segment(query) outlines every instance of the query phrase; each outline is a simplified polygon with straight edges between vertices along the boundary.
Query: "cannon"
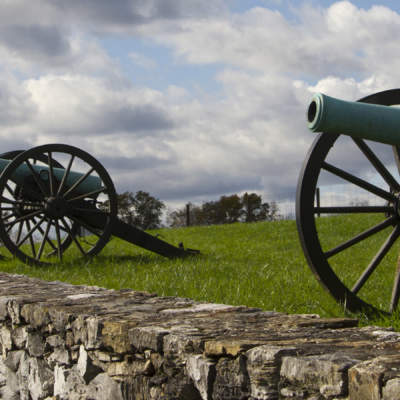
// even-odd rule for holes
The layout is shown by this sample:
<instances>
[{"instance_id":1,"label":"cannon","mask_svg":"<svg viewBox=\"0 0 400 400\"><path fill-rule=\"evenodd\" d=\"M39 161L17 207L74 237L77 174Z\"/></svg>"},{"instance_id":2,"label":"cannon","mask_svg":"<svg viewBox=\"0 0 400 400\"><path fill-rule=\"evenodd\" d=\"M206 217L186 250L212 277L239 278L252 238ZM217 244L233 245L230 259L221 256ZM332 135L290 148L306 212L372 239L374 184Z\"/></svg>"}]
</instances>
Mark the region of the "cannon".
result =
<instances>
[{"instance_id":1,"label":"cannon","mask_svg":"<svg viewBox=\"0 0 400 400\"><path fill-rule=\"evenodd\" d=\"M304 161L299 177L296 196L296 220L301 244L309 266L323 287L348 310L390 314L398 310L400 294L400 185L399 179L400 163L400 108L400 89L393 89L373 94L353 102L336 99L320 93L313 96L306 113L308 126L311 131L318 133ZM337 244L331 240L332 231L338 239ZM333 194L335 188L340 188L340 193Z\"/></svg>"},{"instance_id":2,"label":"cannon","mask_svg":"<svg viewBox=\"0 0 400 400\"><path fill-rule=\"evenodd\" d=\"M113 235L136 245L169 258L198 254L197 250L185 249L182 244L176 247L119 219L117 197L114 185L107 171L93 156L78 148L63 144L47 144L25 151L19 150L0 154L0 240L10 253L28 264L43 265L51 265L61 262L65 254L80 257L91 257L99 253Z\"/></svg>"}]
</instances>

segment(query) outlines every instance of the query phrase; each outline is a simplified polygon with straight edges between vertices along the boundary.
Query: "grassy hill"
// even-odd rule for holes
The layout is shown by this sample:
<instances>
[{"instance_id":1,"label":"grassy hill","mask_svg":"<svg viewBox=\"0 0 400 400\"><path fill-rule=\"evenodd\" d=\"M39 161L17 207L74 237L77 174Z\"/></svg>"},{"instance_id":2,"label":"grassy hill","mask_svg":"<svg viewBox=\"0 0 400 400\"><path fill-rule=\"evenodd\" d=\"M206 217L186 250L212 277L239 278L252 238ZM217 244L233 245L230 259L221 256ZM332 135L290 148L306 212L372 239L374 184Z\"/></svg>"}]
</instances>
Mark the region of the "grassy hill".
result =
<instances>
[{"instance_id":1,"label":"grassy hill","mask_svg":"<svg viewBox=\"0 0 400 400\"><path fill-rule=\"evenodd\" d=\"M128 288L156 293L161 296L174 296L187 297L202 301L248 306L290 313L317 313L324 317L345 316L343 309L322 289L307 265L300 246L295 221L276 221L259 223L182 228L176 229L164 229L151 233L160 235L162 239L174 244L182 242L188 247L201 250L201 255L180 260L169 260L117 239L113 238L98 256L89 262L82 260L68 262L52 267L40 267L28 266L8 256L8 260L0 262L0 271L23 274L47 280L59 280L77 284L95 285L115 289ZM333 243L341 243L344 232L364 225L371 226L367 216L319 218L319 229ZM357 251L349 250L343 257L344 268L350 269L359 256L365 256L365 249L361 248ZM357 315L364 323L386 325L392 325L400 329L398 318L370 320L363 316ZM332 231L332 218L343 219L338 223Z\"/></svg>"}]
</instances>

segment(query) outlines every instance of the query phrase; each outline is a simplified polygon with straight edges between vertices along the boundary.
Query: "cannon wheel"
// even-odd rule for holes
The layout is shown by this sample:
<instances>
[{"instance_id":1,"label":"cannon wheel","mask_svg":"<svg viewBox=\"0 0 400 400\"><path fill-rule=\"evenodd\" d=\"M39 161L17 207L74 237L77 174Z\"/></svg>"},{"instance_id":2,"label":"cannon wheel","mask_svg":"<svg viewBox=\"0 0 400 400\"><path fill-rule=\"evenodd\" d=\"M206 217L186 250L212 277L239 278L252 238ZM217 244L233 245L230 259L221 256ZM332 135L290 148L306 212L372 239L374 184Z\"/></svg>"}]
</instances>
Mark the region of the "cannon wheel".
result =
<instances>
[{"instance_id":1,"label":"cannon wheel","mask_svg":"<svg viewBox=\"0 0 400 400\"><path fill-rule=\"evenodd\" d=\"M26 150L14 150L4 153L0 154L0 159L12 160L18 155L24 152ZM73 241L70 235L67 235L62 242L62 253L71 245ZM33 160L34 165L39 161L43 163L48 165L48 157L44 154L38 156L38 160ZM65 169L65 167L56 160L53 159L53 166L56 168ZM72 232L77 233L79 229L78 224L74 222L72 228ZM49 256L57 254L55 249L49 253ZM17 187L13 190L17 191L19 190ZM2 255L1 258L5 258Z\"/></svg>"},{"instance_id":2,"label":"cannon wheel","mask_svg":"<svg viewBox=\"0 0 400 400\"><path fill-rule=\"evenodd\" d=\"M370 164L385 183L387 190L379 188L372 183L354 176L353 174L329 163L328 156L341 135L321 133L315 140L304 162L300 175L297 189L296 204L296 219L301 244L308 263L311 269L324 288L328 290L331 295L348 310L356 312L360 311L386 313L393 313L397 308L400 295L400 257L395 271L390 300L385 304L376 304L365 296L362 289L366 283L376 285L380 284L379 275L376 269L390 250L394 251L394 244L400 236L400 185L397 180L367 143L367 141L358 139L352 139L356 148L364 154L366 161ZM321 171L334 175L383 199L385 203L381 206L355 205L336 207L324 207L315 205L316 192ZM340 214L349 215L353 214L364 213L383 216L382 220L367 229L352 236L341 243L327 249L322 245L324 238L319 237L318 227L316 222L320 213L327 215ZM333 267L333 261L336 256L367 240L375 240L376 235L382 235L386 232L386 238L378 249L376 253L356 275L356 279L350 283L344 279L339 269ZM385 105L400 105L400 88L377 93L359 100L361 102ZM398 147L393 146L395 162L400 172L400 152ZM332 219L331 231L335 229L335 220ZM351 254L345 255L351 259Z\"/></svg>"},{"instance_id":3,"label":"cannon wheel","mask_svg":"<svg viewBox=\"0 0 400 400\"><path fill-rule=\"evenodd\" d=\"M0 177L0 239L11 253L26 263L40 265L50 265L62 260L65 253L71 250L84 257L93 256L99 252L109 240L112 230L112 223L117 213L116 195L114 186L110 177L102 165L88 153L72 146L61 144L50 144L33 148L17 155L3 171ZM100 185L97 190L85 193L75 191L87 179L94 176L99 179ZM31 171L30 182L14 184L13 176L18 168L27 168ZM76 178L75 183L67 187L66 182L71 180L76 165L82 170L81 179ZM48 173L45 180L31 166L41 164L47 167ZM63 178L57 179L53 171L61 166ZM102 222L94 226L88 223L88 216ZM60 158L68 162L66 169L55 158ZM83 227L87 235L79 232Z\"/></svg>"}]
</instances>

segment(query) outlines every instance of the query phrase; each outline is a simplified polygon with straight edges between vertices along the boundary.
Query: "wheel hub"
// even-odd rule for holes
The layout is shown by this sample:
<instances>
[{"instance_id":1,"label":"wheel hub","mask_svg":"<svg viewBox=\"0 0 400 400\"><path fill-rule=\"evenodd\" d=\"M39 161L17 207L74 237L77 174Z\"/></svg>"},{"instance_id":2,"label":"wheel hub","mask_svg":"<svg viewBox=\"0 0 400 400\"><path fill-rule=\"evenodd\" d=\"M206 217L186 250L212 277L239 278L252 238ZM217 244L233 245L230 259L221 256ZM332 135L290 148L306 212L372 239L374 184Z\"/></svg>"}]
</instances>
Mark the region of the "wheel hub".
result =
<instances>
[{"instance_id":1,"label":"wheel hub","mask_svg":"<svg viewBox=\"0 0 400 400\"><path fill-rule=\"evenodd\" d=\"M46 216L55 219L59 219L63 217L67 214L67 209L68 209L66 200L62 197L58 196L52 197L54 196L47 198L45 205L45 210Z\"/></svg>"}]
</instances>

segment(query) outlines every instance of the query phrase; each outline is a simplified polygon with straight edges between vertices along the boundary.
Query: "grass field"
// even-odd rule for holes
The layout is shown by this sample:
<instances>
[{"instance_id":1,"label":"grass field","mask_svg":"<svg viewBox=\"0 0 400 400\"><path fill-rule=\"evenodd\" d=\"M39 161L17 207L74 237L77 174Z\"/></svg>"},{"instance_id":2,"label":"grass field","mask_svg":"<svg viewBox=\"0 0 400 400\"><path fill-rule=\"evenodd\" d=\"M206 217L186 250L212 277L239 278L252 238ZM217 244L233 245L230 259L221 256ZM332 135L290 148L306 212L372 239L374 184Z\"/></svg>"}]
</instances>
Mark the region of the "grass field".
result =
<instances>
[{"instance_id":1,"label":"grass field","mask_svg":"<svg viewBox=\"0 0 400 400\"><path fill-rule=\"evenodd\" d=\"M160 234L162 239L174 244L183 241L186 246L201 250L201 255L184 259L169 260L115 238L111 240L102 252L91 261L79 260L67 260L54 267L42 267L28 266L16 259L8 257L7 261L0 262L0 271L23 274L47 280L59 280L77 284L95 285L115 289L128 288L156 293L161 296L179 296L204 301L256 307L290 313L316 313L324 317L350 316L321 287L308 267L300 247L295 221L275 221L259 223L166 229L150 232ZM326 237L328 248L333 243L339 243L352 231L360 231L374 223L364 216L319 218L318 229ZM353 272L355 264L369 257L371 244L367 241L337 256L338 267ZM400 322L398 316L371 319L363 315L356 315L363 324L373 324L393 327L400 331ZM380 297L382 290L378 284L371 289L367 288L370 298ZM384 284L393 276L383 274L378 278L381 286L388 286L390 292L392 283ZM2 254L9 254L2 248Z\"/></svg>"}]
</instances>

